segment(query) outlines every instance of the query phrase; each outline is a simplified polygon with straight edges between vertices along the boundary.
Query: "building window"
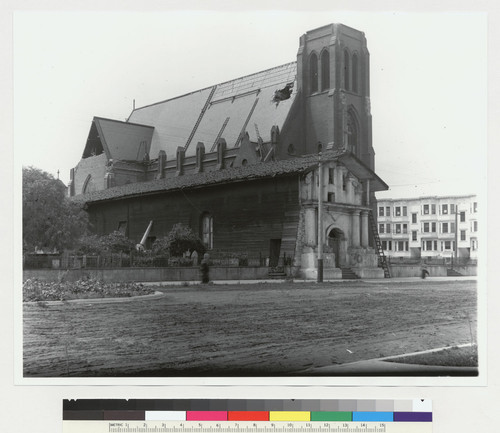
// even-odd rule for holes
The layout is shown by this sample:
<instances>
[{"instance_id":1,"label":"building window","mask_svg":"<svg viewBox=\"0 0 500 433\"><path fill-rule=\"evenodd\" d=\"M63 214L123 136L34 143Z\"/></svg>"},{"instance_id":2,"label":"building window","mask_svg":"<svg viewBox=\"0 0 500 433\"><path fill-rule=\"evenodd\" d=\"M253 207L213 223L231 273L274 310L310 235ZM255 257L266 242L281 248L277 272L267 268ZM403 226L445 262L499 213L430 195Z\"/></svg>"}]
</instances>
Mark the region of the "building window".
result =
<instances>
[{"instance_id":1,"label":"building window","mask_svg":"<svg viewBox=\"0 0 500 433\"><path fill-rule=\"evenodd\" d=\"M395 232L396 234L400 234L401 232L401 224L395 224Z\"/></svg>"},{"instance_id":2,"label":"building window","mask_svg":"<svg viewBox=\"0 0 500 433\"><path fill-rule=\"evenodd\" d=\"M385 225L383 224L379 224L379 233L384 233L384 231Z\"/></svg>"},{"instance_id":3,"label":"building window","mask_svg":"<svg viewBox=\"0 0 500 433\"><path fill-rule=\"evenodd\" d=\"M334 184L334 173L335 175L334 168L332 167L328 169L328 183L330 184Z\"/></svg>"},{"instance_id":4,"label":"building window","mask_svg":"<svg viewBox=\"0 0 500 433\"><path fill-rule=\"evenodd\" d=\"M317 56L314 52L310 58L310 93L316 93L318 90L318 60Z\"/></svg>"},{"instance_id":5,"label":"building window","mask_svg":"<svg viewBox=\"0 0 500 433\"><path fill-rule=\"evenodd\" d=\"M397 206L399 207L395 207L395 216L401 216L401 207Z\"/></svg>"},{"instance_id":6,"label":"building window","mask_svg":"<svg viewBox=\"0 0 500 433\"><path fill-rule=\"evenodd\" d=\"M386 208L386 216L388 216L389 218L390 214L390 208L388 205Z\"/></svg>"},{"instance_id":7,"label":"building window","mask_svg":"<svg viewBox=\"0 0 500 433\"><path fill-rule=\"evenodd\" d=\"M403 216L407 216L407 207L405 206L402 207L402 212Z\"/></svg>"},{"instance_id":8,"label":"building window","mask_svg":"<svg viewBox=\"0 0 500 433\"><path fill-rule=\"evenodd\" d=\"M412 231L412 241L417 241L417 231Z\"/></svg>"},{"instance_id":9,"label":"building window","mask_svg":"<svg viewBox=\"0 0 500 433\"><path fill-rule=\"evenodd\" d=\"M474 251L478 249L478 243L477 239L471 239L471 249Z\"/></svg>"},{"instance_id":10,"label":"building window","mask_svg":"<svg viewBox=\"0 0 500 433\"><path fill-rule=\"evenodd\" d=\"M448 233L448 223L442 223L442 233Z\"/></svg>"},{"instance_id":11,"label":"building window","mask_svg":"<svg viewBox=\"0 0 500 433\"><path fill-rule=\"evenodd\" d=\"M479 222L475 221L473 223L473 231L476 232L478 231L478 223Z\"/></svg>"},{"instance_id":12,"label":"building window","mask_svg":"<svg viewBox=\"0 0 500 433\"><path fill-rule=\"evenodd\" d=\"M404 251L405 249L405 241L399 241L395 243L397 244L396 245L397 251Z\"/></svg>"},{"instance_id":13,"label":"building window","mask_svg":"<svg viewBox=\"0 0 500 433\"><path fill-rule=\"evenodd\" d=\"M455 233L455 223L451 222L450 225L450 233Z\"/></svg>"},{"instance_id":14,"label":"building window","mask_svg":"<svg viewBox=\"0 0 500 433\"><path fill-rule=\"evenodd\" d=\"M444 241L444 249L447 250L451 250L452 248L452 242L450 241Z\"/></svg>"},{"instance_id":15,"label":"building window","mask_svg":"<svg viewBox=\"0 0 500 433\"><path fill-rule=\"evenodd\" d=\"M335 201L335 193L331 192L328 192L327 196L328 198L328 202L334 203Z\"/></svg>"},{"instance_id":16,"label":"building window","mask_svg":"<svg viewBox=\"0 0 500 433\"><path fill-rule=\"evenodd\" d=\"M466 230L461 230L460 233L460 239L461 241L465 241L466 239Z\"/></svg>"},{"instance_id":17,"label":"building window","mask_svg":"<svg viewBox=\"0 0 500 433\"><path fill-rule=\"evenodd\" d=\"M202 217L202 241L205 246L210 251L213 247L213 219L211 215L206 213Z\"/></svg>"},{"instance_id":18,"label":"building window","mask_svg":"<svg viewBox=\"0 0 500 433\"><path fill-rule=\"evenodd\" d=\"M321 89L322 91L326 90L330 88L330 63L329 54L328 50L324 50L321 56Z\"/></svg>"},{"instance_id":19,"label":"building window","mask_svg":"<svg viewBox=\"0 0 500 433\"><path fill-rule=\"evenodd\" d=\"M380 207L379 208L379 216L384 216L384 207L382 206Z\"/></svg>"},{"instance_id":20,"label":"building window","mask_svg":"<svg viewBox=\"0 0 500 433\"><path fill-rule=\"evenodd\" d=\"M423 226L423 232L428 233L430 230L430 224L427 222L425 222Z\"/></svg>"},{"instance_id":21,"label":"building window","mask_svg":"<svg viewBox=\"0 0 500 433\"><path fill-rule=\"evenodd\" d=\"M417 222L417 213L412 213L412 224L416 224Z\"/></svg>"},{"instance_id":22,"label":"building window","mask_svg":"<svg viewBox=\"0 0 500 433\"><path fill-rule=\"evenodd\" d=\"M436 213L436 206L437 205L433 204L431 206L431 214L435 215Z\"/></svg>"},{"instance_id":23,"label":"building window","mask_svg":"<svg viewBox=\"0 0 500 433\"><path fill-rule=\"evenodd\" d=\"M383 240L385 241L382 241L382 248L383 250L387 250L387 241Z\"/></svg>"},{"instance_id":24,"label":"building window","mask_svg":"<svg viewBox=\"0 0 500 433\"><path fill-rule=\"evenodd\" d=\"M116 230L125 235L126 233L127 225L127 221L120 221L118 225L118 229Z\"/></svg>"},{"instance_id":25,"label":"building window","mask_svg":"<svg viewBox=\"0 0 500 433\"><path fill-rule=\"evenodd\" d=\"M465 211L461 211L460 214L460 222L465 222Z\"/></svg>"},{"instance_id":26,"label":"building window","mask_svg":"<svg viewBox=\"0 0 500 433\"><path fill-rule=\"evenodd\" d=\"M425 242L425 250L427 251L431 251L433 250L432 245L433 247L433 242L430 240L426 241Z\"/></svg>"},{"instance_id":27,"label":"building window","mask_svg":"<svg viewBox=\"0 0 500 433\"><path fill-rule=\"evenodd\" d=\"M348 111L347 124L347 140L346 138L347 143L347 147L349 151L356 155L357 153L358 145L357 147L358 141L358 130L357 123L355 119L354 114Z\"/></svg>"},{"instance_id":28,"label":"building window","mask_svg":"<svg viewBox=\"0 0 500 433\"><path fill-rule=\"evenodd\" d=\"M477 211L477 202L473 202L473 212L476 213Z\"/></svg>"},{"instance_id":29,"label":"building window","mask_svg":"<svg viewBox=\"0 0 500 433\"><path fill-rule=\"evenodd\" d=\"M429 214L429 206L430 205L426 204L424 205L423 206L423 214L425 215Z\"/></svg>"},{"instance_id":30,"label":"building window","mask_svg":"<svg viewBox=\"0 0 500 433\"><path fill-rule=\"evenodd\" d=\"M386 226L386 233L391 233L391 226L392 225L388 224Z\"/></svg>"},{"instance_id":31,"label":"building window","mask_svg":"<svg viewBox=\"0 0 500 433\"><path fill-rule=\"evenodd\" d=\"M407 234L407 224L403 224L402 229L403 229L403 233L406 234Z\"/></svg>"},{"instance_id":32,"label":"building window","mask_svg":"<svg viewBox=\"0 0 500 433\"><path fill-rule=\"evenodd\" d=\"M345 91L350 89L349 77L350 73L349 62L349 54L347 50L345 50L344 53L344 87Z\"/></svg>"},{"instance_id":33,"label":"building window","mask_svg":"<svg viewBox=\"0 0 500 433\"><path fill-rule=\"evenodd\" d=\"M432 222L431 227L431 231L434 233L436 233L437 229L436 231L436 223L434 222Z\"/></svg>"},{"instance_id":34,"label":"building window","mask_svg":"<svg viewBox=\"0 0 500 433\"><path fill-rule=\"evenodd\" d=\"M358 79L359 75L358 68L358 56L355 54L353 54L352 61L352 91L357 93L358 91Z\"/></svg>"},{"instance_id":35,"label":"building window","mask_svg":"<svg viewBox=\"0 0 500 433\"><path fill-rule=\"evenodd\" d=\"M344 173L342 176L342 187L343 191L346 191L347 189L347 177Z\"/></svg>"},{"instance_id":36,"label":"building window","mask_svg":"<svg viewBox=\"0 0 500 433\"><path fill-rule=\"evenodd\" d=\"M442 207L442 214L448 214L448 206L447 204L443 204Z\"/></svg>"},{"instance_id":37,"label":"building window","mask_svg":"<svg viewBox=\"0 0 500 433\"><path fill-rule=\"evenodd\" d=\"M450 204L450 213L453 214L455 213L455 206L454 204Z\"/></svg>"}]
</instances>

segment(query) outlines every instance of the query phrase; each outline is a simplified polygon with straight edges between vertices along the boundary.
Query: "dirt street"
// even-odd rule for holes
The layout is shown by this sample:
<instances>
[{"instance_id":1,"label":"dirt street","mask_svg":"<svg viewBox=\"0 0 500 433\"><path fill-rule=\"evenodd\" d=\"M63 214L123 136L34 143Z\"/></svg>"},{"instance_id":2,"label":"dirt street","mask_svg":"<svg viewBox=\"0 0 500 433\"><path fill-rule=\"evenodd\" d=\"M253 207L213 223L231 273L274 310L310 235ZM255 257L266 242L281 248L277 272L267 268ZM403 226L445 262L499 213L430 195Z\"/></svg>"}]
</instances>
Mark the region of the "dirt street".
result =
<instances>
[{"instance_id":1,"label":"dirt street","mask_svg":"<svg viewBox=\"0 0 500 433\"><path fill-rule=\"evenodd\" d=\"M24 305L24 377L92 376L216 376L277 375L300 374L304 369L401 354L428 349L476 341L476 283L472 281L434 282L430 280L402 283L385 281L375 284L359 282L270 284L169 288L161 289L166 295L159 299L100 304Z\"/></svg>"}]
</instances>

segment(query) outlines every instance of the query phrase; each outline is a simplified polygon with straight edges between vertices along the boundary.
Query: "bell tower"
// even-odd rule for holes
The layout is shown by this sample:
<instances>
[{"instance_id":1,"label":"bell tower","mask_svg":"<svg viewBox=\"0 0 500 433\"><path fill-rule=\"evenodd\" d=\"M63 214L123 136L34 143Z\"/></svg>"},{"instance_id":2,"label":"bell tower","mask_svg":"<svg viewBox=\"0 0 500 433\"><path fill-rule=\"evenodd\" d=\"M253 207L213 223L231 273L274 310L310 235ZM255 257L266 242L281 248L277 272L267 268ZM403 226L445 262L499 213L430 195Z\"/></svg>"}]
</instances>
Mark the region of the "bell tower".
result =
<instances>
[{"instance_id":1,"label":"bell tower","mask_svg":"<svg viewBox=\"0 0 500 433\"><path fill-rule=\"evenodd\" d=\"M374 171L374 153L372 145L372 128L370 106L369 67L369 54L364 33L342 24L330 24L313 30L301 36L297 59L297 75L298 91L303 101L305 153L309 154L318 152L318 143L322 144L322 149L347 149Z\"/></svg>"}]
</instances>

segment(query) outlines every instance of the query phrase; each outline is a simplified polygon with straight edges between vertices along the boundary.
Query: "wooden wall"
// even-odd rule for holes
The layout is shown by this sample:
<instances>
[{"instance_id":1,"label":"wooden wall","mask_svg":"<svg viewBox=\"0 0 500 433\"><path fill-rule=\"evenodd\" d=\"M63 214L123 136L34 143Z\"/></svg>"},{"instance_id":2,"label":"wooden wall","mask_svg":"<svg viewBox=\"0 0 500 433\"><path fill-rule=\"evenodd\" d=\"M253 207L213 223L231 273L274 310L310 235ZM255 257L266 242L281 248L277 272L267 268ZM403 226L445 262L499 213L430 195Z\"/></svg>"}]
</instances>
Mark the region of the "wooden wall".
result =
<instances>
[{"instance_id":1,"label":"wooden wall","mask_svg":"<svg viewBox=\"0 0 500 433\"><path fill-rule=\"evenodd\" d=\"M181 222L188 225L201 236L201 216L207 212L212 215L214 231L214 250L229 252L247 253L252 256L260 254L264 257L269 256L270 239L282 239L284 213L299 209L298 186L298 175L276 178L241 182L230 185L214 186L113 201L89 205L89 212L96 234L106 234L118 229L119 221L127 221L127 235L135 242L139 242L150 221L153 220L153 227L150 236L160 237L168 234L174 224Z\"/></svg>"}]
</instances>

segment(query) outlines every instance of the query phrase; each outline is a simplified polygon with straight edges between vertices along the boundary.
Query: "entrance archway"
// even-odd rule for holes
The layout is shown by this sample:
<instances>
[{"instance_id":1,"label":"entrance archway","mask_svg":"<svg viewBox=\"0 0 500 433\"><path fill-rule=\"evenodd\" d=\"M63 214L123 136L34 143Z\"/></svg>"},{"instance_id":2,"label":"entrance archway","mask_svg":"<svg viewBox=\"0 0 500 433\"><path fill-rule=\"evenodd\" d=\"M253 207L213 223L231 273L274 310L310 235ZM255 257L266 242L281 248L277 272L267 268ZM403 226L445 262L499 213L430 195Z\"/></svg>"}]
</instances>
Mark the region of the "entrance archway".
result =
<instances>
[{"instance_id":1,"label":"entrance archway","mask_svg":"<svg viewBox=\"0 0 500 433\"><path fill-rule=\"evenodd\" d=\"M338 268L343 264L343 260L341 260L342 244L345 240L345 236L343 231L338 228L332 228L327 230L327 244L332 250L335 256L335 267Z\"/></svg>"}]
</instances>

